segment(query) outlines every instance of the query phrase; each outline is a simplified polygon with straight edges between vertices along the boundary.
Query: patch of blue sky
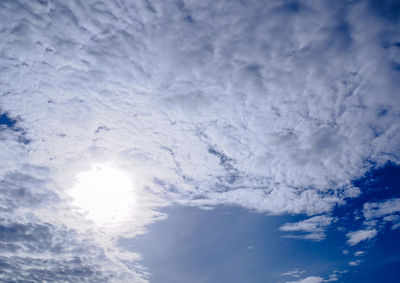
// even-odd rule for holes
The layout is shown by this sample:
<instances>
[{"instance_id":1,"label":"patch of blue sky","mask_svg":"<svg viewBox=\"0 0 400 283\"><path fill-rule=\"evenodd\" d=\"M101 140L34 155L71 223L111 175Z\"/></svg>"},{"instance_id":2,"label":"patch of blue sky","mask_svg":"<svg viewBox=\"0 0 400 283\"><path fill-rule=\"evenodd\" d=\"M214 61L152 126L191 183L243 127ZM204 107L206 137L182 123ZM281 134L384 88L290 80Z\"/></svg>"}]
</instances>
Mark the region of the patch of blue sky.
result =
<instances>
[{"instance_id":1,"label":"patch of blue sky","mask_svg":"<svg viewBox=\"0 0 400 283\"><path fill-rule=\"evenodd\" d=\"M12 128L14 127L17 121L14 119L10 117L9 117L7 113L1 113L0 116L0 126L2 126L2 125L7 127Z\"/></svg>"},{"instance_id":2,"label":"patch of blue sky","mask_svg":"<svg viewBox=\"0 0 400 283\"><path fill-rule=\"evenodd\" d=\"M278 230L284 223L301 221L308 218L303 215L281 216L269 216L235 207L220 206L213 210L205 210L189 207L171 207L167 209L168 219L150 226L148 233L133 239L120 238L119 245L129 250L141 253L143 257L143 263L151 272L150 282L176 282L288 282L311 276L317 276L326 280L337 278L341 282L376 282L385 277L385 282L397 282L398 278L397 270L400 263L400 247L397 243L400 235L400 229L393 230L387 225L379 229L378 235L372 239L363 241L353 246L347 244L347 232L362 229L364 220L362 210L365 203L382 201L400 196L398 177L400 173L400 167L389 163L384 167L370 171L361 179L354 181L354 185L358 186L362 192L360 197L348 200L346 204L335 208L331 215L336 219L326 230L326 238L320 241L316 241L285 237L285 233Z\"/></svg>"}]
</instances>

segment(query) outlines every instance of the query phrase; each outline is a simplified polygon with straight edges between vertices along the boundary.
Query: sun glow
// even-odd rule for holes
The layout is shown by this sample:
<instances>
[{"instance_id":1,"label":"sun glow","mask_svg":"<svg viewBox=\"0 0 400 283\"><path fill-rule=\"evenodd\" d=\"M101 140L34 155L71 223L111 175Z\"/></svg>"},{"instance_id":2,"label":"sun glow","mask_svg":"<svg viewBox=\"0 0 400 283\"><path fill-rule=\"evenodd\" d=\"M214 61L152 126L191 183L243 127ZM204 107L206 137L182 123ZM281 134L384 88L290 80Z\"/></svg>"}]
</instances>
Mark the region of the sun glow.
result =
<instances>
[{"instance_id":1,"label":"sun glow","mask_svg":"<svg viewBox=\"0 0 400 283\"><path fill-rule=\"evenodd\" d=\"M104 165L94 165L89 171L81 173L77 176L77 182L70 192L74 206L78 208L87 218L93 221L97 224L106 225L111 225L120 223L126 220L130 215L135 203L135 196L133 182L128 176L121 171L112 167Z\"/></svg>"}]
</instances>

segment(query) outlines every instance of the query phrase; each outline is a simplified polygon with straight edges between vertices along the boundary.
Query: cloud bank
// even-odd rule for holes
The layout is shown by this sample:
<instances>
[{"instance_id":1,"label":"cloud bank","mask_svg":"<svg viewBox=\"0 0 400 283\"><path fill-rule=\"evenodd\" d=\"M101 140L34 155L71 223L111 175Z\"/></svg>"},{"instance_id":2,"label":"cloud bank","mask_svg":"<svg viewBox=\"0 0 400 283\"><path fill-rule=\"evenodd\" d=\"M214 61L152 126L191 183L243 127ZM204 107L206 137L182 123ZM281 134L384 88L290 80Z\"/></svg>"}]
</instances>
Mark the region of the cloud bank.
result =
<instances>
[{"instance_id":1,"label":"cloud bank","mask_svg":"<svg viewBox=\"0 0 400 283\"><path fill-rule=\"evenodd\" d=\"M154 168L147 178L160 180L164 190L177 191L182 198L203 198L235 203L273 213L294 212L318 213L327 210L345 197L358 194L349 188L351 180L359 176L371 166L371 161L382 164L388 160L397 161L399 129L396 122L398 117L398 74L392 67L398 55L395 26L374 15L366 4L322 4L315 2L286 5L279 2L242 4L238 2L199 3L190 1L173 3L145 2L90 2L65 4L55 1L32 3L6 0L3 4L2 81L1 107L20 120L19 125L28 133L30 162L53 164L50 160L75 159L93 149L102 149L124 157L140 170ZM345 10L342 17L337 14Z\"/></svg>"}]
</instances>

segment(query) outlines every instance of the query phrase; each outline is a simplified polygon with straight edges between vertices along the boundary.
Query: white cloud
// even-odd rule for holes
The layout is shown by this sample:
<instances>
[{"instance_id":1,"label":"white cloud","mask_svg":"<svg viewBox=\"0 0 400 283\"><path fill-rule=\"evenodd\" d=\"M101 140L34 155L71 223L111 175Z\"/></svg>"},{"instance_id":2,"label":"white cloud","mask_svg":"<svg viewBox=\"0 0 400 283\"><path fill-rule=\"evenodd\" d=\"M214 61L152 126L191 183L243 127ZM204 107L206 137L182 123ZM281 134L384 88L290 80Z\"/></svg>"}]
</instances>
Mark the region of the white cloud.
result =
<instances>
[{"instance_id":1,"label":"white cloud","mask_svg":"<svg viewBox=\"0 0 400 283\"><path fill-rule=\"evenodd\" d=\"M287 223L279 228L281 231L290 232L301 232L304 234L290 234L286 237L293 237L306 239L318 241L325 239L325 231L327 226L329 226L334 219L325 215L321 215L319 216L315 216L305 220L299 222L293 223Z\"/></svg>"},{"instance_id":2,"label":"white cloud","mask_svg":"<svg viewBox=\"0 0 400 283\"><path fill-rule=\"evenodd\" d=\"M334 282L339 280L339 278L338 273L333 273L331 274L330 274L328 279L324 280L323 282Z\"/></svg>"},{"instance_id":3,"label":"white cloud","mask_svg":"<svg viewBox=\"0 0 400 283\"><path fill-rule=\"evenodd\" d=\"M386 200L382 202L366 203L364 204L363 213L364 217L368 220L370 219L379 218L387 215L391 215L395 213L399 213L400 211L400 199L398 198L396 199L392 199ZM391 218L386 218L387 221L390 221Z\"/></svg>"},{"instance_id":4,"label":"white cloud","mask_svg":"<svg viewBox=\"0 0 400 283\"><path fill-rule=\"evenodd\" d=\"M339 280L339 276L342 274L348 272L345 270L341 270L343 271L338 270L334 270L328 277L329 278L325 279L319 276L310 276L299 280L287 282L285 283L311 283L330 282L334 282ZM294 277L298 277L300 276L296 276ZM284 275L286 274L281 274Z\"/></svg>"},{"instance_id":5,"label":"white cloud","mask_svg":"<svg viewBox=\"0 0 400 283\"><path fill-rule=\"evenodd\" d=\"M377 235L377 230L373 229L369 229L371 230L362 230L351 232L346 235L348 238L347 243L351 246L353 246L357 244L362 241L369 240L373 238Z\"/></svg>"},{"instance_id":6,"label":"white cloud","mask_svg":"<svg viewBox=\"0 0 400 283\"><path fill-rule=\"evenodd\" d=\"M394 108L399 104L390 97L398 82L390 77L390 57L375 39L382 29L390 29L389 25L382 26L378 20L370 15L359 15L362 4L352 5L345 18L337 18L341 5L304 4L300 10L289 17L287 8L278 2L241 6L240 2L220 1L215 5L186 1L184 11L170 3L154 1L151 8L141 3L126 3L119 5L112 1L96 4L89 1L81 5L51 3L44 5L29 3L7 4L2 16L5 26L2 43L4 70L1 83L4 91L13 95L2 96L0 107L21 118L21 124L32 142L28 145L31 163L53 166L67 157L74 162L87 151L102 149L125 158L148 179L156 178L178 189L181 198L204 197L224 203L228 202L271 213L302 212L313 214L328 211L345 197L358 195L356 190L350 188L350 181L369 169L364 159L374 160L380 164L396 156L397 147L394 142L399 134ZM248 194L255 194L254 188L262 189L261 200L236 198L237 189L250 190ZM348 31L335 29L345 20L351 27ZM286 22L285 28L275 23ZM194 23L186 21L189 14ZM384 108L387 114L379 116ZM256 22L257 29L250 28Z\"/></svg>"},{"instance_id":7,"label":"white cloud","mask_svg":"<svg viewBox=\"0 0 400 283\"><path fill-rule=\"evenodd\" d=\"M400 227L400 199L393 198L395 199L389 199L379 202L369 202L364 204L363 209L363 214L365 219L364 224L365 226L375 228L373 227L378 227L382 228L386 223L390 223L392 227L392 231Z\"/></svg>"},{"instance_id":8,"label":"white cloud","mask_svg":"<svg viewBox=\"0 0 400 283\"><path fill-rule=\"evenodd\" d=\"M301 275L305 273L305 270L298 269L294 269L294 270L282 273L281 276L288 276L297 278L301 276Z\"/></svg>"},{"instance_id":9,"label":"white cloud","mask_svg":"<svg viewBox=\"0 0 400 283\"><path fill-rule=\"evenodd\" d=\"M307 277L303 279L296 281L289 281L285 283L317 283L324 282L324 279L322 277L314 276L311 276Z\"/></svg>"},{"instance_id":10,"label":"white cloud","mask_svg":"<svg viewBox=\"0 0 400 283\"><path fill-rule=\"evenodd\" d=\"M357 260L349 262L349 265L352 266L358 266L361 262L361 260Z\"/></svg>"},{"instance_id":11,"label":"white cloud","mask_svg":"<svg viewBox=\"0 0 400 283\"><path fill-rule=\"evenodd\" d=\"M366 253L363 251L357 251L353 254L356 256L362 256Z\"/></svg>"}]
</instances>

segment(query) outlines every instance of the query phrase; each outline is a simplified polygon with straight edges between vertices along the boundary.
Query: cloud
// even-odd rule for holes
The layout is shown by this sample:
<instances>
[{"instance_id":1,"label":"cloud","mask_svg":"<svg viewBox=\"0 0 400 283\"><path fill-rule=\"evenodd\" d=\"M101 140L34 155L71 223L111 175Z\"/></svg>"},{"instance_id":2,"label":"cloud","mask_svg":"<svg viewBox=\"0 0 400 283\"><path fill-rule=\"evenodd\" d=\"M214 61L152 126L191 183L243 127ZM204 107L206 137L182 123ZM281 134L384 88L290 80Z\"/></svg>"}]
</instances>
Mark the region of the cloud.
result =
<instances>
[{"instance_id":1,"label":"cloud","mask_svg":"<svg viewBox=\"0 0 400 283\"><path fill-rule=\"evenodd\" d=\"M390 97L398 83L391 68L389 51L381 46L381 37L392 26L384 24L360 3L350 5L303 3L296 10L277 1L244 5L239 2L221 1L216 5L187 1L182 8L174 4L155 1L150 5L141 3L89 2L79 5L54 2L27 3L15 1L4 4L3 63L2 87L9 94L2 97L1 105L13 117L21 117L21 124L30 139L30 162L50 166L49 160L62 160L67 157L74 162L91 149L103 149L126 158L140 171L153 170L144 176L147 180L162 179L167 188L176 187L181 198L208 198L212 202L232 203L275 214L304 212L314 214L329 210L344 198L358 195L350 186L350 181L362 175L370 167L365 160L372 160L380 164L388 160L396 161L398 148L394 141L399 133L395 115L398 102ZM262 200L239 199L235 196L247 189ZM345 9L349 12L337 17L340 9ZM285 21L285 27L276 24Z\"/></svg>"},{"instance_id":2,"label":"cloud","mask_svg":"<svg viewBox=\"0 0 400 283\"><path fill-rule=\"evenodd\" d=\"M361 262L361 260L357 260L349 262L349 265L352 266L358 266Z\"/></svg>"},{"instance_id":3,"label":"cloud","mask_svg":"<svg viewBox=\"0 0 400 283\"><path fill-rule=\"evenodd\" d=\"M280 227L279 230L287 232L303 232L304 234L297 235L295 234L290 234L285 237L291 237L307 239L316 241L320 241L326 238L325 232L326 228L334 221L334 219L325 215L321 215L319 216L315 216L305 220L299 222L291 223L287 223Z\"/></svg>"},{"instance_id":4,"label":"cloud","mask_svg":"<svg viewBox=\"0 0 400 283\"><path fill-rule=\"evenodd\" d=\"M334 282L339 280L339 275L346 272L347 271L335 271L329 275L328 279L324 280L324 282Z\"/></svg>"},{"instance_id":5,"label":"cloud","mask_svg":"<svg viewBox=\"0 0 400 283\"><path fill-rule=\"evenodd\" d=\"M305 273L305 270L295 269L294 270L286 272L281 274L281 276L288 276L297 278L301 276L301 275Z\"/></svg>"},{"instance_id":6,"label":"cloud","mask_svg":"<svg viewBox=\"0 0 400 283\"><path fill-rule=\"evenodd\" d=\"M100 227L93 227L93 224L75 213L70 207L59 207L64 202L57 193L50 189L52 184L49 178L49 170L43 167L23 166L24 174L17 172L7 174L0 182L1 195L0 202L0 208L2 215L0 222L0 242L2 273L0 277L4 282L17 281L41 280L74 282L79 281L109 282L111 280L120 282L134 280L134 282L146 282L148 275L138 264L139 255L135 253L127 253L119 249L114 242L115 235L131 235L132 231L116 226L116 234ZM161 214L151 214L146 212L147 217L162 217ZM140 213L138 213L139 222L131 225L144 226L140 222ZM131 264L129 270L123 262ZM145 223L152 223L151 219L146 219ZM135 232L141 232L136 227Z\"/></svg>"},{"instance_id":7,"label":"cloud","mask_svg":"<svg viewBox=\"0 0 400 283\"><path fill-rule=\"evenodd\" d=\"M76 236L72 231L58 231L49 225L42 225L19 223L1 223L0 228L0 236L2 244L1 250L2 254L0 259L2 267L1 280L5 282L20 281L40 281L44 280L53 281L87 281L106 282L110 277L110 270L99 268L100 260L92 260L101 258L97 251L93 253L93 249L87 246L77 243ZM25 273L20 271L25 269Z\"/></svg>"},{"instance_id":8,"label":"cloud","mask_svg":"<svg viewBox=\"0 0 400 283\"><path fill-rule=\"evenodd\" d=\"M396 230L396 229L400 228L400 223L397 223L392 226L392 230Z\"/></svg>"},{"instance_id":9,"label":"cloud","mask_svg":"<svg viewBox=\"0 0 400 283\"><path fill-rule=\"evenodd\" d=\"M303 279L296 281L289 281L285 283L317 283L324 282L324 279L322 277L314 276L311 276L307 277Z\"/></svg>"},{"instance_id":10,"label":"cloud","mask_svg":"<svg viewBox=\"0 0 400 283\"><path fill-rule=\"evenodd\" d=\"M397 66L400 51L398 25L386 20L370 5L361 2L349 3L301 2L297 5L289 5L284 2L185 1L178 5L168 1L90 1L84 3L53 1L1 1L0 110L14 125L0 128L0 158L8 162L0 165L1 185L5 188L0 195L1 209L10 223L29 223L27 218L34 218L35 226L49 223L55 227L66 226L80 235L95 235L90 239L104 235L103 231L86 232L79 213L72 211L66 192L76 180L76 175L90 168L92 163L110 162L131 172L142 197L132 224L95 244L104 250L113 250L118 233L133 236L146 232L146 225L166 217L157 210L166 204L179 203L201 206L231 204L270 214L304 213L310 216L330 212L334 206L360 194L360 190L351 185L352 180L361 176L375 164L379 166L388 161L398 162L400 130L398 119L399 99L396 95L399 85ZM286 226L321 240L326 224L315 220ZM105 254L117 262L120 255Z\"/></svg>"},{"instance_id":11,"label":"cloud","mask_svg":"<svg viewBox=\"0 0 400 283\"><path fill-rule=\"evenodd\" d=\"M353 246L361 242L362 241L369 240L373 238L378 234L377 230L373 229L369 230L362 230L351 232L346 235L348 238L347 243L351 246Z\"/></svg>"},{"instance_id":12,"label":"cloud","mask_svg":"<svg viewBox=\"0 0 400 283\"><path fill-rule=\"evenodd\" d=\"M363 251L357 251L353 253L355 254L353 255L358 256L362 256L366 253Z\"/></svg>"},{"instance_id":13,"label":"cloud","mask_svg":"<svg viewBox=\"0 0 400 283\"><path fill-rule=\"evenodd\" d=\"M400 212L400 199L391 199L381 202L370 203L366 203L364 204L363 213L364 217L368 220L378 218L389 215L392 215ZM385 218L389 221L390 221L390 218Z\"/></svg>"},{"instance_id":14,"label":"cloud","mask_svg":"<svg viewBox=\"0 0 400 283\"><path fill-rule=\"evenodd\" d=\"M311 283L330 282L334 282L339 280L339 276L342 274L348 272L345 270L341 270L343 271L338 270L334 270L328 277L329 278L325 279L319 276L310 276L299 280L287 282L285 283ZM297 277L299 276L294 276Z\"/></svg>"},{"instance_id":15,"label":"cloud","mask_svg":"<svg viewBox=\"0 0 400 283\"><path fill-rule=\"evenodd\" d=\"M395 199L389 199L379 202L368 202L364 204L363 209L363 215L365 219L364 225L368 227L373 227L379 229L383 229L383 226L387 223L391 223L392 227L392 231L398 228L400 223L400 199L393 198Z\"/></svg>"}]
</instances>

